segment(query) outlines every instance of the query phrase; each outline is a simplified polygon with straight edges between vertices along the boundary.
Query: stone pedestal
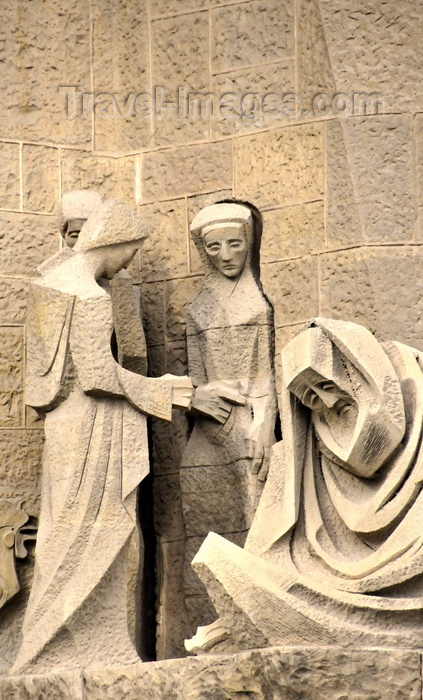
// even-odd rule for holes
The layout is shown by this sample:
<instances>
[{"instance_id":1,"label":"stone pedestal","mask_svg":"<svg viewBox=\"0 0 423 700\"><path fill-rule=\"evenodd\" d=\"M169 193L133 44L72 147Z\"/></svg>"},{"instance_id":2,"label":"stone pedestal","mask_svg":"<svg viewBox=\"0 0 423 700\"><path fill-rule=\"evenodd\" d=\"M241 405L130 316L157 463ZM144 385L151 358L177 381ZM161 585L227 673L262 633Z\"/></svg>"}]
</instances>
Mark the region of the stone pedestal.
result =
<instances>
[{"instance_id":1,"label":"stone pedestal","mask_svg":"<svg viewBox=\"0 0 423 700\"><path fill-rule=\"evenodd\" d=\"M392 700L422 700L421 653L414 650L382 649L355 649L274 647L233 654L210 655L135 665L42 676L3 677L0 681L0 697L4 700L43 700L47 698L62 700L158 700L226 700L249 698L253 700Z\"/></svg>"}]
</instances>

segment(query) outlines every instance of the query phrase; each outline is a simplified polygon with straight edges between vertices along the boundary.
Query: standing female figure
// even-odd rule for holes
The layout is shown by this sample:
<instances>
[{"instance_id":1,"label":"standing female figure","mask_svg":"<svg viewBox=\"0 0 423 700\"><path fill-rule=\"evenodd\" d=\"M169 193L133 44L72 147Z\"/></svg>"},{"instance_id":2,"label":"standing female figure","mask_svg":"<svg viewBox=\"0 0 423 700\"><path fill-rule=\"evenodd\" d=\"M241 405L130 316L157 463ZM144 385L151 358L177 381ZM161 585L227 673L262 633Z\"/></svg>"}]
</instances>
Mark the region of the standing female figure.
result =
<instances>
[{"instance_id":1,"label":"standing female figure","mask_svg":"<svg viewBox=\"0 0 423 700\"><path fill-rule=\"evenodd\" d=\"M187 310L187 340L189 375L197 389L193 402L194 426L182 459L180 477L182 500L187 536L186 566L210 530L227 536L239 544L243 544L258 502L266 475L269 451L273 443L277 411L273 359L273 311L262 291L259 279L259 253L262 225L260 213L251 205L235 202L222 202L202 209L192 223L191 231L204 266L205 276L202 290ZM203 590L190 572L185 579L186 603L192 627L215 618L215 612L197 598ZM203 609L199 616L195 612L196 607Z\"/></svg>"},{"instance_id":2,"label":"standing female figure","mask_svg":"<svg viewBox=\"0 0 423 700\"><path fill-rule=\"evenodd\" d=\"M45 414L45 442L40 523L36 548L35 574L23 627L23 641L13 671L39 673L56 668L101 666L139 661L128 634L126 585L128 546L136 524L136 488L149 470L145 413L171 420L172 406L189 408L191 395L189 379L169 376L157 379L150 379L127 370L118 364L112 353L113 317L109 281L130 262L145 235L136 216L121 202L111 200L101 205L87 220L70 255L56 257L43 267L44 275L31 286L27 333L28 340L26 402Z\"/></svg>"}]
</instances>

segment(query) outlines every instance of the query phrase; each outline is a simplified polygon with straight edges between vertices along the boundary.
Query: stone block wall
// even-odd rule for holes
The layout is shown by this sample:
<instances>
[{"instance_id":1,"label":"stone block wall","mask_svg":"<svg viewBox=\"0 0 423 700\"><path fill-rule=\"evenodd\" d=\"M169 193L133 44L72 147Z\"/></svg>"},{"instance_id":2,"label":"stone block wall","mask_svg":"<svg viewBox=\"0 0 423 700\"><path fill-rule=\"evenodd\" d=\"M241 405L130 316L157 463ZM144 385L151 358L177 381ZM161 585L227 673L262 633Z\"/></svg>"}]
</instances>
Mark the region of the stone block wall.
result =
<instances>
[{"instance_id":1,"label":"stone block wall","mask_svg":"<svg viewBox=\"0 0 423 700\"><path fill-rule=\"evenodd\" d=\"M62 192L87 186L136 206L152 233L131 269L136 282L141 285L151 375L186 372L184 309L201 287L201 264L189 237L189 223L200 207L229 196L250 200L263 210L262 282L275 310L277 351L301 324L316 314L362 322L381 339L393 338L423 349L423 305L419 270L423 260L423 77L420 41L423 18L423 0L387 0L381 3L339 0L87 0L13 0L3 8L0 32L0 156L0 495L24 497L32 513L37 514L43 427L32 411L25 411L23 391L26 293L37 266L61 245L54 211ZM184 635L195 631L190 615L209 621L213 611L197 610L198 584L194 581L189 611L184 608L181 586L185 538L178 481L179 462L187 434L187 421L178 415L173 425L152 424L155 526L157 537L158 658L182 655ZM25 593L1 613L0 648L10 636L7 620L15 609L24 609ZM30 577L31 561L18 564L24 581ZM313 98L322 93L328 97L328 108ZM277 98L289 93L283 114ZM20 636L15 628L9 652ZM378 102L362 95L379 94Z\"/></svg>"}]
</instances>

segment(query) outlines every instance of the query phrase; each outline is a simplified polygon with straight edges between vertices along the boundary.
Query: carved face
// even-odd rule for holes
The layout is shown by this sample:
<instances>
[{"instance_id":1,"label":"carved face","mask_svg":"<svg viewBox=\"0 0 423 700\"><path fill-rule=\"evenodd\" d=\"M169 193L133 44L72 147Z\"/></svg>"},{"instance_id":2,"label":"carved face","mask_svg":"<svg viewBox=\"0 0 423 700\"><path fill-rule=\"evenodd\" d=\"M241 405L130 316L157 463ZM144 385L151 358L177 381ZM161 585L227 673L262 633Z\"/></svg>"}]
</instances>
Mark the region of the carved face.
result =
<instances>
[{"instance_id":1,"label":"carved face","mask_svg":"<svg viewBox=\"0 0 423 700\"><path fill-rule=\"evenodd\" d=\"M352 394L342 389L334 382L324 378L315 372L313 377L309 370L306 383L297 385L293 391L302 403L313 411L313 419L317 432L325 443L337 454L336 444L344 450L349 447L353 438L358 415L358 407L355 399Z\"/></svg>"},{"instance_id":2,"label":"carved face","mask_svg":"<svg viewBox=\"0 0 423 700\"><path fill-rule=\"evenodd\" d=\"M110 280L121 270L127 267L135 255L141 244L139 240L132 242L99 248L93 251L99 258L99 263L97 277L101 277Z\"/></svg>"},{"instance_id":3,"label":"carved face","mask_svg":"<svg viewBox=\"0 0 423 700\"><path fill-rule=\"evenodd\" d=\"M213 229L204 235L204 242L205 250L211 261L219 272L229 278L235 278L240 275L244 267L249 245L241 224L227 224Z\"/></svg>"},{"instance_id":4,"label":"carved face","mask_svg":"<svg viewBox=\"0 0 423 700\"><path fill-rule=\"evenodd\" d=\"M292 339L282 351L282 364L287 389L295 395L303 405L311 410L311 419L321 444L334 461L356 475L368 478L374 476L400 442L404 434L405 424L402 393L396 373L380 344L365 328L351 324L322 319L337 331L340 337L336 339L342 347L335 344L324 329L314 325L307 328Z\"/></svg>"},{"instance_id":5,"label":"carved face","mask_svg":"<svg viewBox=\"0 0 423 700\"><path fill-rule=\"evenodd\" d=\"M73 249L78 239L79 234L83 224L81 222L80 226L74 225L69 225L69 222L67 222L65 230L62 235L65 242L68 247Z\"/></svg>"}]
</instances>

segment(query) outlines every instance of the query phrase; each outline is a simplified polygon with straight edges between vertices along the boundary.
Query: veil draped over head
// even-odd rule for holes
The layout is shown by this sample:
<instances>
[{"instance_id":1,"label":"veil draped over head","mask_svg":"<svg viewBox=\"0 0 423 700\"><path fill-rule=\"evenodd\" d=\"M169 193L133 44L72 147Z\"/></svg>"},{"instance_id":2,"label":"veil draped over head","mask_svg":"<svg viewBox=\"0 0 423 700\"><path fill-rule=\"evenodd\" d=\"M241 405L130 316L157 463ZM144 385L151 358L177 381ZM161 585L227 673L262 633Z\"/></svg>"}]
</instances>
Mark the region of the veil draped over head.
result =
<instances>
[{"instance_id":1,"label":"veil draped over head","mask_svg":"<svg viewBox=\"0 0 423 700\"><path fill-rule=\"evenodd\" d=\"M268 480L245 549L270 559L276 558L289 547L289 557L300 575L327 582L338 591L369 593L406 582L423 571L423 452L422 448L423 398L422 354L413 348L394 342L380 344L368 330L353 323L318 318L310 322L283 350L282 359L284 377L282 427L284 440L275 447ZM356 408L345 421L349 437L347 446L336 443L337 433L330 421L302 404L298 396L306 385L313 386L319 380L331 382L348 395ZM420 581L411 594L423 598L423 585Z\"/></svg>"}]
</instances>

